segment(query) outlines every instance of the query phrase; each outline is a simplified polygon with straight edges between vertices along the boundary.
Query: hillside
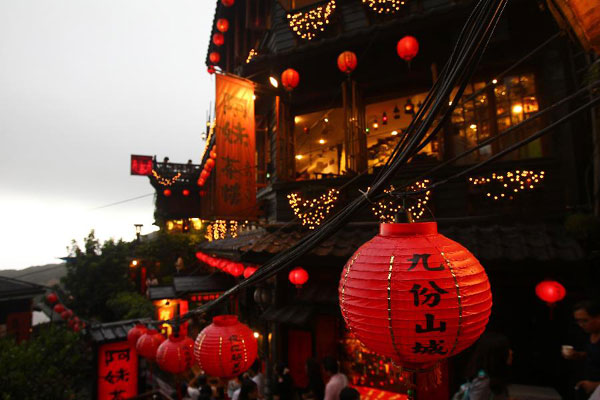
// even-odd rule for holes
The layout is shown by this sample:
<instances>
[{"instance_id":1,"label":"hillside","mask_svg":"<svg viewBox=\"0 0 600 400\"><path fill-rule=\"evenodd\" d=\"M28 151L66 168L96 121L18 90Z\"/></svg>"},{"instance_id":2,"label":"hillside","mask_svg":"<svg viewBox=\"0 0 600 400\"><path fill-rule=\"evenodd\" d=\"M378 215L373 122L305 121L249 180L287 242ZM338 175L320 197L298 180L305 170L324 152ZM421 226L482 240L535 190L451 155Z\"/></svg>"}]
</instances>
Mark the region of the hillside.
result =
<instances>
[{"instance_id":1,"label":"hillside","mask_svg":"<svg viewBox=\"0 0 600 400\"><path fill-rule=\"evenodd\" d=\"M40 266L34 266L19 270L0 270L0 276L8 277L46 286L51 286L59 283L61 277L63 277L66 273L65 263L60 263L58 264L48 264Z\"/></svg>"}]
</instances>

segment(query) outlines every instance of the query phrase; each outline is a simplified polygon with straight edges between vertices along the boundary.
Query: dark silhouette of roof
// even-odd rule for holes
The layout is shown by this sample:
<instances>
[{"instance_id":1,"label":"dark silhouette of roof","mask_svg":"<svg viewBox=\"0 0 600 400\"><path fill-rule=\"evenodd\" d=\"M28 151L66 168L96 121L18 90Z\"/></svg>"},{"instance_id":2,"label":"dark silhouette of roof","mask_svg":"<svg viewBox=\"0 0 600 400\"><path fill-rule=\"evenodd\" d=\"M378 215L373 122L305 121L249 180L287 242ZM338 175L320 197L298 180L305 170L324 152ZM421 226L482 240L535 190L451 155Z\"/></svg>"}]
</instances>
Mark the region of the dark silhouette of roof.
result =
<instances>
[{"instance_id":1,"label":"dark silhouette of roof","mask_svg":"<svg viewBox=\"0 0 600 400\"><path fill-rule=\"evenodd\" d=\"M114 341L120 341L127 340L127 332L136 325L141 323L145 325L152 320L148 319L130 319L132 320L127 320L93 325L89 327L89 333L93 341L98 343Z\"/></svg>"},{"instance_id":2,"label":"dark silhouette of roof","mask_svg":"<svg viewBox=\"0 0 600 400\"><path fill-rule=\"evenodd\" d=\"M232 276L219 272L212 273L214 274L199 276L178 276L174 277L172 286L155 286L149 288L149 296L150 300L170 299L177 298L189 293L208 292L223 292L235 285L236 281Z\"/></svg>"},{"instance_id":3,"label":"dark silhouette of roof","mask_svg":"<svg viewBox=\"0 0 600 400\"><path fill-rule=\"evenodd\" d=\"M0 301L5 300L12 300L17 299L32 298L45 292L45 288L39 285L15 279L12 278L0 277Z\"/></svg>"}]
</instances>

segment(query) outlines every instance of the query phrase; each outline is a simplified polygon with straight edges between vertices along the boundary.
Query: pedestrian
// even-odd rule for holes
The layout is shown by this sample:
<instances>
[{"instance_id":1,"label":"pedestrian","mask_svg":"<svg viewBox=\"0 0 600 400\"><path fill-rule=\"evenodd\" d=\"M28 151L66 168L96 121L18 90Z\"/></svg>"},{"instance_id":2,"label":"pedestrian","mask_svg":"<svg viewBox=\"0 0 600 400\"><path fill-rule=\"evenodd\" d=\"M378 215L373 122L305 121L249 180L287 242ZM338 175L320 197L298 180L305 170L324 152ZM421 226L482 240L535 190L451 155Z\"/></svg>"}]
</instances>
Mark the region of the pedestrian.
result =
<instances>
[{"instance_id":1,"label":"pedestrian","mask_svg":"<svg viewBox=\"0 0 600 400\"><path fill-rule=\"evenodd\" d=\"M241 388L243 377L244 376L240 375L228 381L227 386L227 395L229 399L233 399L234 393L236 391Z\"/></svg>"},{"instance_id":2,"label":"pedestrian","mask_svg":"<svg viewBox=\"0 0 600 400\"><path fill-rule=\"evenodd\" d=\"M340 393L348 384L348 379L343 373L339 372L339 368L337 360L332 357L325 357L323 360L323 368L326 375L328 379L327 383L325 387L325 391L324 400L340 400Z\"/></svg>"},{"instance_id":3,"label":"pedestrian","mask_svg":"<svg viewBox=\"0 0 600 400\"><path fill-rule=\"evenodd\" d=\"M306 388L304 388L304 392L302 396L303 400L320 400L324 398L325 386L322 377L320 366L318 362L314 359L308 358L305 365L308 379L308 384Z\"/></svg>"},{"instance_id":4,"label":"pedestrian","mask_svg":"<svg viewBox=\"0 0 600 400\"><path fill-rule=\"evenodd\" d=\"M585 360L585 366L584 379L576 383L575 388L580 391L585 392L586 396L595 391L600 385L600 303L595 301L584 301L575 305L574 309L574 318L580 328L589 335L589 341L584 351L576 351L572 349L567 349L563 350L563 357L569 360Z\"/></svg>"},{"instance_id":5,"label":"pedestrian","mask_svg":"<svg viewBox=\"0 0 600 400\"><path fill-rule=\"evenodd\" d=\"M262 372L261 363L261 359L257 358L252 365L248 371L248 374L252 380L256 383L258 392L258 399L264 399L265 378Z\"/></svg>"},{"instance_id":6,"label":"pedestrian","mask_svg":"<svg viewBox=\"0 0 600 400\"><path fill-rule=\"evenodd\" d=\"M252 379L248 378L244 378L242 382L241 388L237 400L249 400L258 398L258 390L257 385Z\"/></svg>"},{"instance_id":7,"label":"pedestrian","mask_svg":"<svg viewBox=\"0 0 600 400\"><path fill-rule=\"evenodd\" d=\"M356 389L349 387L345 387L340 393L340 400L360 400L360 394Z\"/></svg>"},{"instance_id":8,"label":"pedestrian","mask_svg":"<svg viewBox=\"0 0 600 400\"><path fill-rule=\"evenodd\" d=\"M290 371L285 364L279 363L276 367L275 372L276 376L275 383L273 389L274 400L294 400L294 395L293 382L290 375Z\"/></svg>"},{"instance_id":9,"label":"pedestrian","mask_svg":"<svg viewBox=\"0 0 600 400\"><path fill-rule=\"evenodd\" d=\"M453 400L503 400L508 399L508 369L512 362L512 352L507 337L501 334L492 332L486 332L481 337L476 344L474 352L469 361L467 368L466 374L468 382L462 385L459 391L454 395Z\"/></svg>"}]
</instances>

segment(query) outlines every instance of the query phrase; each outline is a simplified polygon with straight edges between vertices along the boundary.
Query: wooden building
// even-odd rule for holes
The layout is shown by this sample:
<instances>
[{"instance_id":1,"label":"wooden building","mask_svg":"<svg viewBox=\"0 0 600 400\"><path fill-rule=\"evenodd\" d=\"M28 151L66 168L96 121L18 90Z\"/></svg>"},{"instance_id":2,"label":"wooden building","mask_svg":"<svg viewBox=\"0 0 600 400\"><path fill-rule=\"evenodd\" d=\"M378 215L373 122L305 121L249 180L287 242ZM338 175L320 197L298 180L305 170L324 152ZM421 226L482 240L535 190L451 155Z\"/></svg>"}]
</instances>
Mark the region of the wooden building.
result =
<instances>
[{"instance_id":1,"label":"wooden building","mask_svg":"<svg viewBox=\"0 0 600 400\"><path fill-rule=\"evenodd\" d=\"M32 326L33 300L35 297L45 293L45 289L41 286L31 283L15 279L0 277L0 337L9 336L13 336L18 342L29 338Z\"/></svg>"}]
</instances>

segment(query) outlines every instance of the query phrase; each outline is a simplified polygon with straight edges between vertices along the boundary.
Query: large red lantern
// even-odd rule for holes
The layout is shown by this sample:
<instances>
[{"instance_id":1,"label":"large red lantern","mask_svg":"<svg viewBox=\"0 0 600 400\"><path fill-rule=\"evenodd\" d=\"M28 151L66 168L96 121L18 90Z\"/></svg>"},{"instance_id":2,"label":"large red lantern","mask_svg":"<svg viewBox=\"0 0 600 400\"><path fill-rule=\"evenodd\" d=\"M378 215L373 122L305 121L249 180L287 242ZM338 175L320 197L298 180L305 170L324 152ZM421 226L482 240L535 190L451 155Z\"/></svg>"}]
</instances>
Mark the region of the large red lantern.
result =
<instances>
[{"instance_id":1,"label":"large red lantern","mask_svg":"<svg viewBox=\"0 0 600 400\"><path fill-rule=\"evenodd\" d=\"M184 372L193 366L193 353L194 341L190 338L186 336L175 336L171 335L169 339L161 343L158 348L156 354L156 362L161 369L172 374L179 374Z\"/></svg>"},{"instance_id":2,"label":"large red lantern","mask_svg":"<svg viewBox=\"0 0 600 400\"><path fill-rule=\"evenodd\" d=\"M225 40L224 36L222 33L216 32L218 33L213 34L212 40L214 45L218 46L222 46L224 44Z\"/></svg>"},{"instance_id":3,"label":"large red lantern","mask_svg":"<svg viewBox=\"0 0 600 400\"><path fill-rule=\"evenodd\" d=\"M58 300L58 296L54 293L49 293L46 297L46 301L50 304L55 304Z\"/></svg>"},{"instance_id":4,"label":"large red lantern","mask_svg":"<svg viewBox=\"0 0 600 400\"><path fill-rule=\"evenodd\" d=\"M291 283L295 285L299 288L300 287L308 281L309 277L309 275L307 271L300 267L293 268L290 272L288 277Z\"/></svg>"},{"instance_id":5,"label":"large red lantern","mask_svg":"<svg viewBox=\"0 0 600 400\"><path fill-rule=\"evenodd\" d=\"M211 63L216 64L218 64L220 60L220 54L217 52L211 52L209 55L209 59Z\"/></svg>"},{"instance_id":6,"label":"large red lantern","mask_svg":"<svg viewBox=\"0 0 600 400\"><path fill-rule=\"evenodd\" d=\"M56 313L60 314L65 311L65 307L61 304L56 304L53 309Z\"/></svg>"},{"instance_id":7,"label":"large red lantern","mask_svg":"<svg viewBox=\"0 0 600 400\"><path fill-rule=\"evenodd\" d=\"M467 249L437 232L437 224L433 222L405 224L381 224L379 234L359 248L345 266L342 272L339 288L339 297L342 314L350 331L371 351L390 358L405 368L421 370L433 367L437 362L460 352L475 342L485 329L490 313L492 302L491 290L486 273L478 261Z\"/></svg>"},{"instance_id":8,"label":"large red lantern","mask_svg":"<svg viewBox=\"0 0 600 400\"><path fill-rule=\"evenodd\" d=\"M230 7L234 5L235 0L221 0L222 4L226 7Z\"/></svg>"},{"instance_id":9,"label":"large red lantern","mask_svg":"<svg viewBox=\"0 0 600 400\"><path fill-rule=\"evenodd\" d=\"M281 75L281 80L282 84L287 91L290 91L297 87L300 79L299 74L297 71L291 68L287 68Z\"/></svg>"},{"instance_id":10,"label":"large red lantern","mask_svg":"<svg viewBox=\"0 0 600 400\"><path fill-rule=\"evenodd\" d=\"M412 60L418 53L419 49L419 44L416 38L412 36L406 36L398 41L397 46L397 53L403 60L408 61Z\"/></svg>"},{"instance_id":11,"label":"large red lantern","mask_svg":"<svg viewBox=\"0 0 600 400\"><path fill-rule=\"evenodd\" d=\"M159 346L165 339L161 333L154 329L148 329L145 333L141 335L137 341L136 346L137 354L149 360L154 361L156 357L156 353Z\"/></svg>"},{"instance_id":12,"label":"large red lantern","mask_svg":"<svg viewBox=\"0 0 600 400\"><path fill-rule=\"evenodd\" d=\"M147 330L148 330L146 326L142 324L137 324L127 332L127 338L128 342L131 347L135 348L138 340L143 334L147 332Z\"/></svg>"},{"instance_id":13,"label":"large red lantern","mask_svg":"<svg viewBox=\"0 0 600 400\"><path fill-rule=\"evenodd\" d=\"M338 56L337 63L339 70L349 75L352 71L353 72L357 65L357 59L356 54L350 51L344 51Z\"/></svg>"},{"instance_id":14,"label":"large red lantern","mask_svg":"<svg viewBox=\"0 0 600 400\"><path fill-rule=\"evenodd\" d=\"M196 339L194 347L194 356L200 367L207 375L225 378L237 376L248 370L257 356L257 342L251 329L247 326L239 322L236 315L221 315L213 318L213 323L202 330Z\"/></svg>"},{"instance_id":15,"label":"large red lantern","mask_svg":"<svg viewBox=\"0 0 600 400\"><path fill-rule=\"evenodd\" d=\"M559 301L563 300L566 295L566 290L563 285L556 281L549 280L545 280L536 285L535 290L536 295L542 300L551 305Z\"/></svg>"},{"instance_id":16,"label":"large red lantern","mask_svg":"<svg viewBox=\"0 0 600 400\"><path fill-rule=\"evenodd\" d=\"M229 28L229 23L227 19L223 18L217 20L216 25L217 30L223 33L227 32Z\"/></svg>"},{"instance_id":17,"label":"large red lantern","mask_svg":"<svg viewBox=\"0 0 600 400\"><path fill-rule=\"evenodd\" d=\"M243 274L244 278L246 278L246 279L253 275L257 270L259 268L252 266L247 266L244 271Z\"/></svg>"}]
</instances>

